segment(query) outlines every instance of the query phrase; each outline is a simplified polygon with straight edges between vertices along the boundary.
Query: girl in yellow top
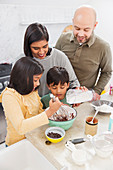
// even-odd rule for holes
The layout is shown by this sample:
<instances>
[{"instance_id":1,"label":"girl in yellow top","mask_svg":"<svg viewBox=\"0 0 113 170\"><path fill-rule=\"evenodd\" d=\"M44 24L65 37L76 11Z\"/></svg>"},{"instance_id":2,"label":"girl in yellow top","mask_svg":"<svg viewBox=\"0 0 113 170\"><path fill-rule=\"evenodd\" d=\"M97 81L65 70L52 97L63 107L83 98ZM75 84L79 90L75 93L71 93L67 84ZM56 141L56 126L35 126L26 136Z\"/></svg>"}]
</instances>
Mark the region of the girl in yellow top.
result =
<instances>
[{"instance_id":1,"label":"girl in yellow top","mask_svg":"<svg viewBox=\"0 0 113 170\"><path fill-rule=\"evenodd\" d=\"M30 131L38 127L49 123L48 118L49 117L53 114L59 109L61 105L61 104L57 97L55 102L50 101L49 109L45 112L42 108L42 104L39 96L37 90L39 86L39 81L42 75L44 70L42 65L37 61L28 57L23 57L17 61L14 66L11 73L10 82L9 84L2 93L0 97L0 99L2 103L6 118L7 124L7 134L6 139L5 141L8 146L25 138L25 134Z\"/></svg>"}]
</instances>

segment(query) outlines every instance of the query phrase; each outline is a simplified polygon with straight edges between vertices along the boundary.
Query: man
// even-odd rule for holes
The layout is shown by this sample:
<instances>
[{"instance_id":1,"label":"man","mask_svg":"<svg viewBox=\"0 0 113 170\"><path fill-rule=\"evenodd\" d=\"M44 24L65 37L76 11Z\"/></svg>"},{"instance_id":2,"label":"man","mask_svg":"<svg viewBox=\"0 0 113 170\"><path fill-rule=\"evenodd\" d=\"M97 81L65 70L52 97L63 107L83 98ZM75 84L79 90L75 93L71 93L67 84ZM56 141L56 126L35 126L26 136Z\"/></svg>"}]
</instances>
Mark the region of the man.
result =
<instances>
[{"instance_id":1,"label":"man","mask_svg":"<svg viewBox=\"0 0 113 170\"><path fill-rule=\"evenodd\" d=\"M98 37L94 34L94 30L97 24L96 19L96 14L95 10L91 7L87 6L83 6L78 8L75 12L73 20L73 32L71 32L63 33L58 40L55 47L56 48L64 52L68 57L72 65L77 76L81 86L85 86L89 89L93 89L95 92L95 100L100 99L100 95L106 85L110 79L112 74L112 57L110 48L108 43L104 41L100 38Z\"/></svg>"}]
</instances>

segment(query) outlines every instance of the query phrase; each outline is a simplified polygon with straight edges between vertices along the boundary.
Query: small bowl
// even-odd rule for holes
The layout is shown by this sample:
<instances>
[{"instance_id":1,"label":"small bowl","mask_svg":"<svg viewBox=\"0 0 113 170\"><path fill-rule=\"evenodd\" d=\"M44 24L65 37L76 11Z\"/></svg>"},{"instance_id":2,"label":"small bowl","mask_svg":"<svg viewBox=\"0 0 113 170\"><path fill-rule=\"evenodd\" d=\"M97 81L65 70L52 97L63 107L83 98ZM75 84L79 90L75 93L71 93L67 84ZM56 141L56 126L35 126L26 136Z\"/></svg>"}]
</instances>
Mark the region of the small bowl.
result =
<instances>
[{"instance_id":1,"label":"small bowl","mask_svg":"<svg viewBox=\"0 0 113 170\"><path fill-rule=\"evenodd\" d=\"M93 138L92 143L93 141L93 145L97 155L102 158L105 158L111 155L113 150L113 143L110 143L112 142L108 140L110 139L108 139L106 134L99 134L101 135L97 135Z\"/></svg>"},{"instance_id":2,"label":"small bowl","mask_svg":"<svg viewBox=\"0 0 113 170\"><path fill-rule=\"evenodd\" d=\"M50 127L46 129L45 133L46 137L49 141L53 143L57 143L63 140L63 139L65 135L65 130L59 127ZM62 136L59 138L53 138L48 136L48 133L52 133L51 132L60 134Z\"/></svg>"},{"instance_id":3,"label":"small bowl","mask_svg":"<svg viewBox=\"0 0 113 170\"><path fill-rule=\"evenodd\" d=\"M70 113L74 113L75 117L72 119L64 121L60 121L52 120L49 118L49 126L60 127L64 129L64 130L68 130L71 126L72 128L73 123L75 120L77 115L77 111L74 109L70 107L68 107L69 114Z\"/></svg>"}]
</instances>

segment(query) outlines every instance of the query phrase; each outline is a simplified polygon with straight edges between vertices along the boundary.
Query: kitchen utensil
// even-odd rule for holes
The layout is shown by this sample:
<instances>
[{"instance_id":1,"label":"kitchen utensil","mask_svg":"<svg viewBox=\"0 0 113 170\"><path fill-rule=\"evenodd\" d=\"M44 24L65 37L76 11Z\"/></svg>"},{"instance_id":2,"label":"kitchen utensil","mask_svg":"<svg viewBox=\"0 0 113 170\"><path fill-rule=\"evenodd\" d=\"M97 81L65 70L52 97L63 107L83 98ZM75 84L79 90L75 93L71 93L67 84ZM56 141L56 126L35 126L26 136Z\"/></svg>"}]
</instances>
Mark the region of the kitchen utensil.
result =
<instances>
[{"instance_id":1,"label":"kitchen utensil","mask_svg":"<svg viewBox=\"0 0 113 170\"><path fill-rule=\"evenodd\" d=\"M79 103L89 101L91 101L93 97L93 95L92 91L88 90L89 91L83 91L79 89L69 89L66 94L66 98L68 103L71 104Z\"/></svg>"},{"instance_id":2,"label":"kitchen utensil","mask_svg":"<svg viewBox=\"0 0 113 170\"><path fill-rule=\"evenodd\" d=\"M76 164L81 166L82 165L86 163L87 159L87 155L86 151L81 149L77 149L74 144L70 141L67 141L66 145L65 143L66 148L70 150L71 152L72 150L72 158L73 160Z\"/></svg>"},{"instance_id":3,"label":"kitchen utensil","mask_svg":"<svg viewBox=\"0 0 113 170\"><path fill-rule=\"evenodd\" d=\"M86 118L85 127L85 134L88 135L89 134L93 136L96 135L97 131L98 123L98 119L96 118L94 118L93 123L94 124L90 123L93 117L88 117Z\"/></svg>"},{"instance_id":4,"label":"kitchen utensil","mask_svg":"<svg viewBox=\"0 0 113 170\"><path fill-rule=\"evenodd\" d=\"M92 120L88 123L93 124L94 119L96 116L98 112L98 111L97 109L92 119Z\"/></svg>"},{"instance_id":5,"label":"kitchen utensil","mask_svg":"<svg viewBox=\"0 0 113 170\"><path fill-rule=\"evenodd\" d=\"M77 114L76 110L72 108L67 106L68 111L69 115L72 115L73 113L74 117L70 116L72 117L68 120L63 121L65 120L58 120L54 119L53 120L54 116L53 114L49 119L49 125L51 126L55 126L63 128L64 130L68 130L73 124L76 118Z\"/></svg>"},{"instance_id":6,"label":"kitchen utensil","mask_svg":"<svg viewBox=\"0 0 113 170\"><path fill-rule=\"evenodd\" d=\"M82 143L86 141L88 141L84 138L79 138L75 139L69 140L70 141L74 144L77 144Z\"/></svg>"},{"instance_id":7,"label":"kitchen utensil","mask_svg":"<svg viewBox=\"0 0 113 170\"><path fill-rule=\"evenodd\" d=\"M64 108L62 104L57 113L58 114L62 116L60 117L64 117L66 114L68 117L68 112L65 108L65 106ZM52 102L55 102L55 96L52 94L50 94L50 98L54 101Z\"/></svg>"},{"instance_id":8,"label":"kitchen utensil","mask_svg":"<svg viewBox=\"0 0 113 170\"><path fill-rule=\"evenodd\" d=\"M54 101L52 102L55 102L55 96L52 94L50 94L50 98Z\"/></svg>"},{"instance_id":9,"label":"kitchen utensil","mask_svg":"<svg viewBox=\"0 0 113 170\"><path fill-rule=\"evenodd\" d=\"M76 118L77 114L76 110L66 105L64 105L61 107L62 108L58 110L57 113L56 113L49 118L49 125L51 126L55 126L63 128L64 130L68 130L73 124L73 123ZM53 100L54 102L55 100L55 96L52 94L50 94L50 96ZM66 110L63 110L64 109Z\"/></svg>"},{"instance_id":10,"label":"kitchen utensil","mask_svg":"<svg viewBox=\"0 0 113 170\"><path fill-rule=\"evenodd\" d=\"M104 134L96 135L92 138L92 143L96 152L97 155L102 158L105 158L111 155L113 150L113 144L109 139L111 135L112 140L113 138L113 134L111 133L112 134L107 133L109 134L105 133L102 133Z\"/></svg>"},{"instance_id":11,"label":"kitchen utensil","mask_svg":"<svg viewBox=\"0 0 113 170\"><path fill-rule=\"evenodd\" d=\"M59 127L50 127L46 129L45 133L46 137L50 142L54 143L58 143L59 142L64 138L65 134L65 130ZM58 134L62 136L59 138L55 137L55 138L48 136L49 133Z\"/></svg>"}]
</instances>

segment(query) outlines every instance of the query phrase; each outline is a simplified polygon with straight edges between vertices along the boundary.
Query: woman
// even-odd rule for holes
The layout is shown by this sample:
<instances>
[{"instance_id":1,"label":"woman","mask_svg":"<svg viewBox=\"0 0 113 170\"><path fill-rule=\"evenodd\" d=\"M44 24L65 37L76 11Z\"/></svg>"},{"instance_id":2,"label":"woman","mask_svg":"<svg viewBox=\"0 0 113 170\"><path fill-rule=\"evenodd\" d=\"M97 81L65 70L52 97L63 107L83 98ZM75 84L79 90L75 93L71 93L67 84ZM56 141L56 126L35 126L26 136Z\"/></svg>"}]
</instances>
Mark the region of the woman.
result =
<instances>
[{"instance_id":1,"label":"woman","mask_svg":"<svg viewBox=\"0 0 113 170\"><path fill-rule=\"evenodd\" d=\"M58 66L63 67L67 69L69 74L70 87L78 87L79 85L79 83L73 69L69 60L66 55L62 52L58 50L53 48L49 48L48 41L49 41L49 37L48 32L45 26L42 25L37 23L32 23L34 24L29 25L26 31L24 39L24 52L26 56L31 56L29 57L33 58L38 61L43 65L44 69L44 73L41 78L40 83L41 81L41 86L40 86L38 91L40 96L42 96L49 93L50 92L46 84L46 75L49 69L53 67L54 66Z\"/></svg>"},{"instance_id":2,"label":"woman","mask_svg":"<svg viewBox=\"0 0 113 170\"><path fill-rule=\"evenodd\" d=\"M39 95L38 94L37 89L39 86L39 81L42 75L44 70L42 65L37 61L28 57L21 57L15 64L12 70L9 84L2 93L0 97L5 113L7 124L7 128L6 145L9 145L8 146L25 138L25 134L30 131L38 127L49 123L48 118L49 117L57 111L61 105L60 101L56 98L55 102L50 101L50 106L48 110L47 111L43 111L42 106Z\"/></svg>"}]
</instances>

